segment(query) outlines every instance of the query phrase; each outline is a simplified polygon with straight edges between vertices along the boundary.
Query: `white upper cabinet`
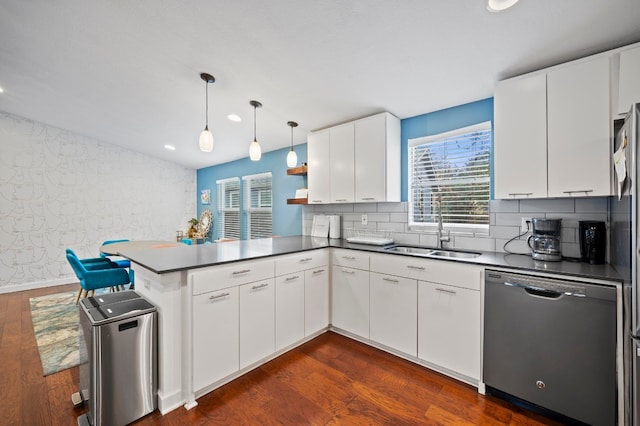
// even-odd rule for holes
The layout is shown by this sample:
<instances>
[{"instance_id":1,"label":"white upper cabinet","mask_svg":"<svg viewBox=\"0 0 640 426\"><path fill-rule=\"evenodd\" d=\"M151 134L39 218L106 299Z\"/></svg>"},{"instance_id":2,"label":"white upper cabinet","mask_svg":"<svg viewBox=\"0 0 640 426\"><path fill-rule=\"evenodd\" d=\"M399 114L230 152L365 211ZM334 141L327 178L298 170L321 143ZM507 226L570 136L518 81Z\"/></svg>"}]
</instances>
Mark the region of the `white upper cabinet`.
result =
<instances>
[{"instance_id":1,"label":"white upper cabinet","mask_svg":"<svg viewBox=\"0 0 640 426\"><path fill-rule=\"evenodd\" d=\"M307 146L308 156L308 204L316 204L331 203L330 188L330 165L331 161L330 152L330 137L329 130L325 130L308 134L308 142Z\"/></svg>"},{"instance_id":2,"label":"white upper cabinet","mask_svg":"<svg viewBox=\"0 0 640 426\"><path fill-rule=\"evenodd\" d=\"M400 149L400 120L389 113L383 113L309 134L308 139L308 200L309 204L400 201L401 170Z\"/></svg>"},{"instance_id":3,"label":"white upper cabinet","mask_svg":"<svg viewBox=\"0 0 640 426\"><path fill-rule=\"evenodd\" d=\"M546 73L502 81L496 85L494 97L494 190L496 199L543 198L547 196L547 136Z\"/></svg>"},{"instance_id":4,"label":"white upper cabinet","mask_svg":"<svg viewBox=\"0 0 640 426\"><path fill-rule=\"evenodd\" d=\"M331 203L350 203L354 202L354 131L354 123L348 123L339 126L333 127L329 130L330 138L330 173Z\"/></svg>"},{"instance_id":5,"label":"white upper cabinet","mask_svg":"<svg viewBox=\"0 0 640 426\"><path fill-rule=\"evenodd\" d=\"M401 160L400 155L400 119L388 113L382 113L355 122L355 202L400 201Z\"/></svg>"},{"instance_id":6,"label":"white upper cabinet","mask_svg":"<svg viewBox=\"0 0 640 426\"><path fill-rule=\"evenodd\" d=\"M548 197L587 196L611 196L610 109L609 56L600 56L595 59L574 63L555 69L547 74L548 170Z\"/></svg>"},{"instance_id":7,"label":"white upper cabinet","mask_svg":"<svg viewBox=\"0 0 640 426\"><path fill-rule=\"evenodd\" d=\"M626 114L629 110L631 105L635 103L640 103L640 44L635 47L630 49L624 50L620 52L620 61L618 85L618 105L617 110L618 114Z\"/></svg>"}]
</instances>

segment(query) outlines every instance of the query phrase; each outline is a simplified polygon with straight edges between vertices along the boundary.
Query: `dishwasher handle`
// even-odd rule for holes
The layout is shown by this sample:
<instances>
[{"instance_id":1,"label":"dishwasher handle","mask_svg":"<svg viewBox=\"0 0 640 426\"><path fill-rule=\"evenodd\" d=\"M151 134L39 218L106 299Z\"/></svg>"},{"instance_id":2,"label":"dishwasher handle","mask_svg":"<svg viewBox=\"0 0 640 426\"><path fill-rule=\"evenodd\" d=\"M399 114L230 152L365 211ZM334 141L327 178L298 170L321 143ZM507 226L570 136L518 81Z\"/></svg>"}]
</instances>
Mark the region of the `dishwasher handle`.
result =
<instances>
[{"instance_id":1,"label":"dishwasher handle","mask_svg":"<svg viewBox=\"0 0 640 426\"><path fill-rule=\"evenodd\" d=\"M524 290L529 294L536 296L554 299L560 298L563 294L563 293L556 291L530 285L527 285L505 281L504 284L508 286L520 288Z\"/></svg>"}]
</instances>

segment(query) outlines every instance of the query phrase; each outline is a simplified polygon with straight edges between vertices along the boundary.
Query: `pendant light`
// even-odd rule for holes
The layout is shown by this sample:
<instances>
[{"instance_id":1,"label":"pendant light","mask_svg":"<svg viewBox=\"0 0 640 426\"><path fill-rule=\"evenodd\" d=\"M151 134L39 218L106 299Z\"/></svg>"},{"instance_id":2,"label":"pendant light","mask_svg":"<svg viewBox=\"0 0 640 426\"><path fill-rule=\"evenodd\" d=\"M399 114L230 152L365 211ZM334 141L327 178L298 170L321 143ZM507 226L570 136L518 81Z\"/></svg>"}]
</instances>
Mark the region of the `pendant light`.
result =
<instances>
[{"instance_id":1,"label":"pendant light","mask_svg":"<svg viewBox=\"0 0 640 426\"><path fill-rule=\"evenodd\" d=\"M298 123L291 121L290 121L286 124L291 127L291 148L287 156L287 166L291 168L291 167L295 167L297 164L297 155L294 150L293 145L293 128L298 126Z\"/></svg>"},{"instance_id":2,"label":"pendant light","mask_svg":"<svg viewBox=\"0 0 640 426\"><path fill-rule=\"evenodd\" d=\"M260 102L253 100L249 102L254 108L254 138L253 142L251 142L249 150L249 156L252 161L259 161L261 158L261 148L257 140L256 135L256 109L263 106Z\"/></svg>"},{"instance_id":3,"label":"pendant light","mask_svg":"<svg viewBox=\"0 0 640 426\"><path fill-rule=\"evenodd\" d=\"M519 0L488 0L486 7L488 11L496 13L507 9L511 7L516 4Z\"/></svg>"},{"instance_id":4,"label":"pendant light","mask_svg":"<svg viewBox=\"0 0 640 426\"><path fill-rule=\"evenodd\" d=\"M207 73L201 73L200 78L206 82L206 114L206 124L204 129L201 133L199 139L199 147L201 151L206 152L210 152L213 150L214 142L213 136L208 127L208 85L215 82L215 78L211 75Z\"/></svg>"}]
</instances>

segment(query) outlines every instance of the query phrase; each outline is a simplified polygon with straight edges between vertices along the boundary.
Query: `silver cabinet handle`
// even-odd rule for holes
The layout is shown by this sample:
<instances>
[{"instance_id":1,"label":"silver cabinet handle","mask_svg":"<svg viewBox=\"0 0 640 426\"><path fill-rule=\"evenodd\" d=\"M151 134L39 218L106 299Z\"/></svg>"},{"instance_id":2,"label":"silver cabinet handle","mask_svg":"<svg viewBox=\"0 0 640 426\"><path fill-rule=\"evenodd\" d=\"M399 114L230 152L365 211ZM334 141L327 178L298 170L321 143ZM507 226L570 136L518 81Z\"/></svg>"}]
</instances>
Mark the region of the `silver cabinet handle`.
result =
<instances>
[{"instance_id":1,"label":"silver cabinet handle","mask_svg":"<svg viewBox=\"0 0 640 426\"><path fill-rule=\"evenodd\" d=\"M351 274L355 274L355 271L351 270L342 269L343 274L344 273Z\"/></svg>"},{"instance_id":2,"label":"silver cabinet handle","mask_svg":"<svg viewBox=\"0 0 640 426\"><path fill-rule=\"evenodd\" d=\"M262 283L264 284L256 285L252 286L251 289L254 290L260 289L263 288L267 287L270 285L267 283Z\"/></svg>"},{"instance_id":3,"label":"silver cabinet handle","mask_svg":"<svg viewBox=\"0 0 640 426\"><path fill-rule=\"evenodd\" d=\"M436 290L436 291L440 292L454 295L458 293L455 291L442 288L437 287Z\"/></svg>"},{"instance_id":4,"label":"silver cabinet handle","mask_svg":"<svg viewBox=\"0 0 640 426\"><path fill-rule=\"evenodd\" d=\"M303 258L298 261L300 262L307 262L313 260L313 258L309 257L305 258Z\"/></svg>"},{"instance_id":5,"label":"silver cabinet handle","mask_svg":"<svg viewBox=\"0 0 640 426\"><path fill-rule=\"evenodd\" d=\"M313 272L314 276L315 274L319 274L325 271L324 269L320 269L318 270L314 270Z\"/></svg>"},{"instance_id":6,"label":"silver cabinet handle","mask_svg":"<svg viewBox=\"0 0 640 426\"><path fill-rule=\"evenodd\" d=\"M348 200L346 199L337 199L334 201L339 202L345 202Z\"/></svg>"},{"instance_id":7,"label":"silver cabinet handle","mask_svg":"<svg viewBox=\"0 0 640 426\"><path fill-rule=\"evenodd\" d=\"M298 275L294 276L288 277L284 280L286 281L289 282L287 281L292 281L296 280L300 278Z\"/></svg>"},{"instance_id":8,"label":"silver cabinet handle","mask_svg":"<svg viewBox=\"0 0 640 426\"><path fill-rule=\"evenodd\" d=\"M324 201L320 200L312 200L312 203L321 203Z\"/></svg>"},{"instance_id":9,"label":"silver cabinet handle","mask_svg":"<svg viewBox=\"0 0 640 426\"><path fill-rule=\"evenodd\" d=\"M573 190L563 191L563 193L568 194L579 193L583 193L587 194L588 193L593 192L593 189L584 189L582 190Z\"/></svg>"},{"instance_id":10,"label":"silver cabinet handle","mask_svg":"<svg viewBox=\"0 0 640 426\"><path fill-rule=\"evenodd\" d=\"M513 197L518 196L529 196L534 194L531 192L527 192L525 193L508 193L508 195Z\"/></svg>"},{"instance_id":11,"label":"silver cabinet handle","mask_svg":"<svg viewBox=\"0 0 640 426\"><path fill-rule=\"evenodd\" d=\"M213 295L209 297L209 300L214 300L226 297L230 295L231 294L227 292L217 295Z\"/></svg>"},{"instance_id":12,"label":"silver cabinet handle","mask_svg":"<svg viewBox=\"0 0 640 426\"><path fill-rule=\"evenodd\" d=\"M350 260L355 260L355 257L353 256L348 256L344 255L346 256L342 256L343 259Z\"/></svg>"},{"instance_id":13,"label":"silver cabinet handle","mask_svg":"<svg viewBox=\"0 0 640 426\"><path fill-rule=\"evenodd\" d=\"M375 200L375 197L363 197L362 200L368 201L373 200Z\"/></svg>"},{"instance_id":14,"label":"silver cabinet handle","mask_svg":"<svg viewBox=\"0 0 640 426\"><path fill-rule=\"evenodd\" d=\"M381 278L385 281L393 283L399 283L399 280L387 277L385 277Z\"/></svg>"},{"instance_id":15,"label":"silver cabinet handle","mask_svg":"<svg viewBox=\"0 0 640 426\"><path fill-rule=\"evenodd\" d=\"M407 265L407 268L411 269L420 270L425 270L425 267L412 265Z\"/></svg>"},{"instance_id":16,"label":"silver cabinet handle","mask_svg":"<svg viewBox=\"0 0 640 426\"><path fill-rule=\"evenodd\" d=\"M235 271L231 274L234 276L248 273L252 270L248 269L244 269L246 270Z\"/></svg>"}]
</instances>

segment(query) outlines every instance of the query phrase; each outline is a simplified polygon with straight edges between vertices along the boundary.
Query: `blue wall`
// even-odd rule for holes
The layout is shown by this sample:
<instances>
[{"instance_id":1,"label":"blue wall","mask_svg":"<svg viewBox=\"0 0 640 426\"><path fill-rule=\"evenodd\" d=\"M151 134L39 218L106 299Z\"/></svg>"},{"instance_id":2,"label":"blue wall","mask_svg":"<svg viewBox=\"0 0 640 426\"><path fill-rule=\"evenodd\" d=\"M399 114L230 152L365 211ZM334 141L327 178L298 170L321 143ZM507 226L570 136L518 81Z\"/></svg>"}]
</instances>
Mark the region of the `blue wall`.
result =
<instances>
[{"instance_id":1,"label":"blue wall","mask_svg":"<svg viewBox=\"0 0 640 426\"><path fill-rule=\"evenodd\" d=\"M287 205L286 198L293 198L297 189L306 188L306 177L287 175L286 156L291 148L287 147L274 151L263 153L261 160L257 162L251 161L248 157L238 160L197 170L197 206L198 218L204 209L208 208L213 212L214 223L208 239L213 240L217 237L218 228L217 205L217 180L233 177L240 177L259 173L272 172L272 194L273 234L281 236L300 235L302 228L302 207L298 205ZM307 161L307 144L294 145L299 165ZM202 205L200 198L202 189L211 189L211 205ZM242 214L243 232L244 237L245 222L246 217Z\"/></svg>"},{"instance_id":2,"label":"blue wall","mask_svg":"<svg viewBox=\"0 0 640 426\"><path fill-rule=\"evenodd\" d=\"M401 187L402 201L407 201L408 181L408 167L407 163L408 147L408 140L415 138L437 134L487 121L491 121L493 126L493 98L486 99L413 117L405 119L401 121L401 174Z\"/></svg>"},{"instance_id":3,"label":"blue wall","mask_svg":"<svg viewBox=\"0 0 640 426\"><path fill-rule=\"evenodd\" d=\"M273 178L273 234L284 236L301 234L302 226L302 207L298 205L286 205L286 198L294 198L295 190L306 187L306 178L286 175L286 158L289 148L285 148L264 154L259 162L252 162L248 158L197 170L197 207L199 216L204 208L210 208L214 214L214 226L210 235L216 238L218 221L216 209L217 201L217 191L216 180L237 176L238 177L271 171ZM408 139L432 135L491 120L493 127L493 97L478 101L401 120L401 181L402 201L407 201L407 186L408 170L407 165ZM307 144L295 145L299 165L307 161ZM211 204L203 206L200 200L201 189L211 189ZM245 219L243 215L243 229Z\"/></svg>"}]
</instances>

